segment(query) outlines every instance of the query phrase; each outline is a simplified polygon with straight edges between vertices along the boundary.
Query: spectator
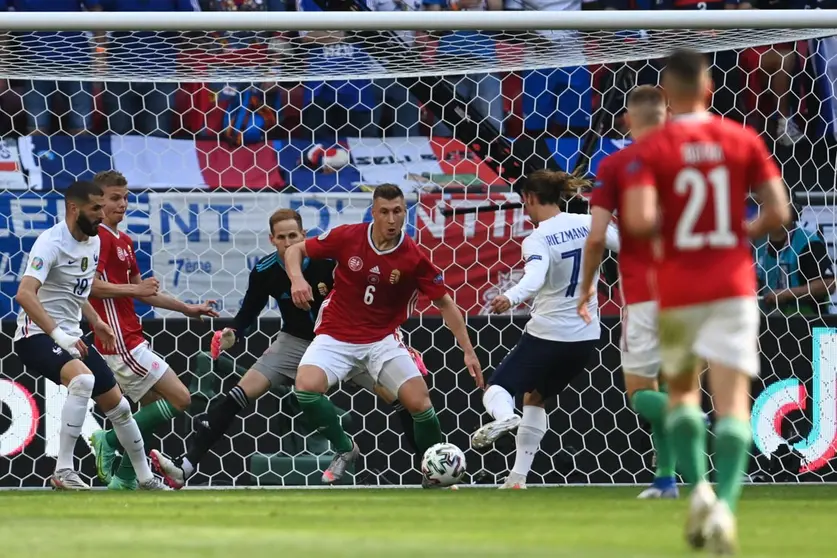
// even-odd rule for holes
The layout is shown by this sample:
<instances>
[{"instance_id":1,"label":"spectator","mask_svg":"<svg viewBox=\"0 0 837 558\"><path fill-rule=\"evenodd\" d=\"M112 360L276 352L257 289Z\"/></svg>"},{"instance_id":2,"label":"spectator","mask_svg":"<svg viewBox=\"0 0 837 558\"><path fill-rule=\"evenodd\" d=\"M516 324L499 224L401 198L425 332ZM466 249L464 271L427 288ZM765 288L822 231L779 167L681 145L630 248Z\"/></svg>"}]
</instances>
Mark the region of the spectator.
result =
<instances>
[{"instance_id":1,"label":"spectator","mask_svg":"<svg viewBox=\"0 0 837 558\"><path fill-rule=\"evenodd\" d=\"M303 132L315 143L335 144L341 136L374 136L377 132L374 119L375 96L371 81L367 79L311 81L305 83L302 117ZM377 67L368 53L347 40L344 32L313 31L300 33L300 37L305 48L309 73L313 72L324 76L345 74L348 67L360 75ZM314 0L297 0L297 11L323 11Z\"/></svg>"},{"instance_id":2,"label":"spectator","mask_svg":"<svg viewBox=\"0 0 837 558\"><path fill-rule=\"evenodd\" d=\"M23 106L29 120L28 131L32 134L46 134L50 132L53 115L66 115L68 132L74 134L89 132L93 110L92 83L79 81L30 80L27 84L23 99ZM93 59L94 45L89 32L31 32L20 35L21 47L27 62L38 68L49 68L64 75L71 75L89 70ZM7 8L23 12L57 12L98 11L102 8L99 0L7 0ZM65 113L57 108L55 101L59 92L67 97L69 111ZM63 124L58 128L63 131Z\"/></svg>"},{"instance_id":3,"label":"spectator","mask_svg":"<svg viewBox=\"0 0 837 558\"><path fill-rule=\"evenodd\" d=\"M835 292L835 282L833 264L827 252L825 241L819 232L805 229L796 218L790 228L772 234L756 248L757 272L762 300L762 309L765 313L778 312L788 315L820 316L826 313L830 300L830 294Z\"/></svg>"},{"instance_id":4,"label":"spectator","mask_svg":"<svg viewBox=\"0 0 837 558\"><path fill-rule=\"evenodd\" d=\"M380 79L373 82L373 88L376 100L375 115L374 119L383 137L392 136L419 136L420 124L420 103L412 96L402 80L396 79ZM422 0L368 0L367 4L371 11L420 11L422 7ZM398 34L406 47L413 47L415 43L415 33L410 31L403 31ZM391 125L385 126L383 119L385 110L392 113Z\"/></svg>"},{"instance_id":5,"label":"spectator","mask_svg":"<svg viewBox=\"0 0 837 558\"><path fill-rule=\"evenodd\" d=\"M177 84L173 82L134 81L130 82L109 82L105 84L105 104L108 115L109 129L114 133L170 136L175 130L174 100ZM113 68L113 72L136 79L151 72L157 75L165 72L174 78L176 74L178 50L177 44L178 38L176 33L144 31L140 32L111 32L107 49L107 64ZM200 11L196 0L100 0L104 10L122 12L169 12Z\"/></svg>"},{"instance_id":6,"label":"spectator","mask_svg":"<svg viewBox=\"0 0 837 558\"><path fill-rule=\"evenodd\" d=\"M459 96L473 104L481 115L502 133L504 114L500 75L495 73L475 73L450 79ZM458 65L467 69L470 60L489 61L496 59L496 41L489 35L475 31L456 31L442 35L439 42L439 55L455 58ZM478 11L503 9L503 0L423 0L427 11L437 11L445 9ZM449 136L454 135L446 126L440 125L436 130L440 135Z\"/></svg>"},{"instance_id":7,"label":"spectator","mask_svg":"<svg viewBox=\"0 0 837 558\"><path fill-rule=\"evenodd\" d=\"M769 94L770 98L766 105L768 120L775 120L775 138L781 145L790 146L802 138L803 134L793 118L794 112L790 108L792 79L797 70L796 43L790 42L747 49L742 55L742 63L750 70L758 71L759 92ZM741 2L739 9L787 9L804 6L793 0L753 0L753 2ZM757 95L756 105L760 105L761 95Z\"/></svg>"},{"instance_id":8,"label":"spectator","mask_svg":"<svg viewBox=\"0 0 837 558\"><path fill-rule=\"evenodd\" d=\"M589 128L592 111L592 74L585 66L570 66L561 68L525 71L521 73L523 84L523 104L524 128L528 135L535 138L543 136L551 125L557 126L559 135L563 130L574 128L580 131ZM507 0L505 8L512 10L563 11L580 11L586 2L579 0ZM572 31L556 31L543 33L544 38L552 41L561 42L567 52L579 58L583 56L583 43L577 33Z\"/></svg>"}]
</instances>

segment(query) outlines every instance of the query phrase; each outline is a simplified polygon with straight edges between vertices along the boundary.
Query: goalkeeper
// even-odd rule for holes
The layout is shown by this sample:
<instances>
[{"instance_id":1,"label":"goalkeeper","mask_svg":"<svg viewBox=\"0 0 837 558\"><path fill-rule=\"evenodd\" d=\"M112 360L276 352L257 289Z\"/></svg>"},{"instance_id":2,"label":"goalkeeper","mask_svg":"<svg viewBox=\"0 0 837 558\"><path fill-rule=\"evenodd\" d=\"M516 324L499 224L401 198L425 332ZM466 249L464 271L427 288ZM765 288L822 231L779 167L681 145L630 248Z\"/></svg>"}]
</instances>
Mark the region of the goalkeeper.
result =
<instances>
[{"instance_id":1,"label":"goalkeeper","mask_svg":"<svg viewBox=\"0 0 837 558\"><path fill-rule=\"evenodd\" d=\"M254 400L259 398L272 388L293 385L300 360L314 337L314 323L320 306L333 285L334 261L305 259L302 266L305 279L312 285L315 299L310 310L301 310L295 306L290 296L290 281L284 268L284 253L289 246L304 241L305 233L299 213L290 209L279 209L269 218L270 240L276 251L260 260L251 272L248 287L241 307L234 319L233 327L215 332L211 344L211 357L217 359L221 351L229 349L242 338L271 297L277 301L282 317L281 331L267 350L244 375L236 386L223 396L220 402L211 406L206 424L199 426L191 438L185 455L173 461L155 449L150 453L155 468L172 488L179 489L195 471L200 461L224 434L236 416ZM413 437L412 416L397 402L395 397L373 380L365 370L357 370L348 378L354 383L375 393L386 402L393 405L401 419L407 441L414 452L416 447ZM421 372L426 375L426 370L417 351L410 350Z\"/></svg>"}]
</instances>

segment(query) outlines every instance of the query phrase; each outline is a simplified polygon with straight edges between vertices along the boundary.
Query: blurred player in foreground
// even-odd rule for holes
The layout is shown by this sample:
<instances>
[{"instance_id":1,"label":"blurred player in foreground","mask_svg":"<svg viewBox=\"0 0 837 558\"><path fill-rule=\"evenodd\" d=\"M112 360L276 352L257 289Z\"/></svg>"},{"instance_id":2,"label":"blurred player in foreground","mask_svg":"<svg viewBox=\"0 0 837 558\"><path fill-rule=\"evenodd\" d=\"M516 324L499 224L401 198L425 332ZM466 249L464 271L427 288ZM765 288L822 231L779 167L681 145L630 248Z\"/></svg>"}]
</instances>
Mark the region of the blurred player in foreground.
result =
<instances>
[{"instance_id":1,"label":"blurred player in foreground","mask_svg":"<svg viewBox=\"0 0 837 558\"><path fill-rule=\"evenodd\" d=\"M300 214L292 209L280 209L272 214L269 220L270 240L276 251L260 260L250 273L248 287L241 307L234 318L233 326L215 332L211 344L211 355L213 360L244 337L272 296L276 302L282 315L282 329L268 349L221 400L210 408L205 425L199 424L195 433L189 442L186 454L174 460L155 450L151 451L152 462L171 487L179 490L196 470L199 463L228 429L234 418L254 400L258 399L272 388L288 385L293 385L301 359L314 337L314 320L322 302L333 286L334 261L306 258L302 264L302 274L308 282L317 286L313 303L308 311L297 308L290 297L291 282L285 270L285 255L288 247L305 241L305 232ZM405 430L405 436L415 451L415 443L411 433L412 417L383 387L378 384L364 370L355 370L350 377L350 381L375 393L396 408ZM418 367L426 375L426 370L420 356L412 351Z\"/></svg>"},{"instance_id":2,"label":"blurred player in foreground","mask_svg":"<svg viewBox=\"0 0 837 558\"><path fill-rule=\"evenodd\" d=\"M633 409L650 424L654 447L657 458L654 484L639 495L639 499L656 498L674 498L678 496L673 448L666 434L664 419L668 405L668 395L659 391L658 380L660 369L659 341L657 331L657 305L651 286L652 247L650 241L622 236L618 261L623 308L622 313L621 357L627 395ZM586 305L596 294L595 275L598 271L604 254L607 232L614 213L623 214L622 196L624 191L625 167L632 162L640 148L634 143L604 159L598 167L595 187L590 201L592 218L591 228L585 247L578 313L584 320L590 320ZM626 118L632 137L636 142L665 123L667 110L666 101L662 91L652 86L645 85L636 88L628 95Z\"/></svg>"},{"instance_id":3,"label":"blurred player in foreground","mask_svg":"<svg viewBox=\"0 0 837 558\"><path fill-rule=\"evenodd\" d=\"M111 423L118 439L136 470L140 490L160 490L166 487L152 474L145 455L142 436L129 404L117 387L114 375L96 348L88 347L82 339L80 320L84 314L96 337L97 344L112 350L116 339L110 326L100 319L88 301L100 256L99 224L103 217L103 192L97 185L89 182L73 182L65 192L66 219L40 235L31 249L27 266L15 299L21 305L14 340L14 348L21 361L31 372L67 387L68 394L62 410L56 470L49 482L55 489L86 490L90 488L75 471L73 460L74 449L87 414L88 399L93 398Z\"/></svg>"},{"instance_id":4,"label":"blurred player in foreground","mask_svg":"<svg viewBox=\"0 0 837 558\"><path fill-rule=\"evenodd\" d=\"M540 170L527 177L520 190L526 212L536 228L523 242L524 275L518 284L492 300L491 306L493 313L503 313L534 297L531 315L519 342L504 359L491 377L483 401L486 411L495 419L475 432L472 439L472 447L479 449L490 445L505 433L517 427L515 463L502 488L526 489L526 479L548 426L545 402L565 389L576 376L583 372L601 336L598 314L598 300L594 298L587 303L590 319L586 323L576 312L577 301L582 294L578 289L579 272L585 256L584 245L590 230L591 219L589 215L569 214L560 209L566 200L576 194L581 181L566 173ZM606 246L613 251L619 251L618 233L615 227L609 227L606 237ZM514 414L514 396L523 393L523 413L521 419Z\"/></svg>"},{"instance_id":5,"label":"blurred player in foreground","mask_svg":"<svg viewBox=\"0 0 837 558\"><path fill-rule=\"evenodd\" d=\"M662 77L673 117L664 127L641 140L637 158L626 166L624 213L620 219L623 233L643 238L660 237L655 269L659 306L659 330L663 372L668 376L670 410L666 419L668 435L675 448L678 468L693 486L686 534L689 544L723 554L733 553L737 544L735 513L752 441L750 426L750 384L759 372L758 340L760 317L756 296L756 277L748 238L756 240L779 228L789 219L788 196L777 168L757 134L733 121L722 120L706 111L713 87L704 56L693 51L677 51L669 58ZM701 406L700 376L705 360L709 367L709 381L715 413L714 452L717 496L707 481L706 425ZM749 224L744 223L749 190L757 191L761 202L759 216Z\"/></svg>"},{"instance_id":6,"label":"blurred player in foreground","mask_svg":"<svg viewBox=\"0 0 837 558\"><path fill-rule=\"evenodd\" d=\"M91 297L91 303L97 313L115 332L115 346L105 347L97 337L96 347L114 372L116 379L126 396L143 407L134 416L144 439L149 439L160 424L170 423L175 416L187 410L191 402L189 391L162 357L153 351L144 337L140 320L134 308L134 298L154 307L179 312L189 317L196 318L219 316L210 305L211 301L198 305L185 303L158 291L159 282L153 278L143 280L137 263L132 238L118 228L127 211L129 190L126 178L118 171L101 171L92 180L104 192L104 219L99 226L101 251ZM130 460L123 458L116 473L112 475L113 463L117 452L122 449L115 432L111 430L97 430L89 440L95 451L98 476L111 490L134 490L138 484Z\"/></svg>"},{"instance_id":7,"label":"blurred player in foreground","mask_svg":"<svg viewBox=\"0 0 837 558\"><path fill-rule=\"evenodd\" d=\"M442 317L463 350L466 368L480 388L483 383L481 368L470 340L462 314L448 293L441 274L403 229L407 211L404 195L398 186L388 184L377 187L373 195L372 222L341 226L288 248L285 261L291 282L291 294L296 306L308 310L314 297L302 270L303 258L331 258L337 262L333 289L321 306L315 329L317 335L302 357L296 380L296 394L306 420L331 442L336 454L323 476L323 482L330 484L338 481L359 454L358 447L343 429L333 405L324 395L330 387L343 380L355 369L364 368L412 414L416 444L421 452L444 439L424 379L397 331L412 312L419 293L426 295L440 311Z\"/></svg>"}]
</instances>

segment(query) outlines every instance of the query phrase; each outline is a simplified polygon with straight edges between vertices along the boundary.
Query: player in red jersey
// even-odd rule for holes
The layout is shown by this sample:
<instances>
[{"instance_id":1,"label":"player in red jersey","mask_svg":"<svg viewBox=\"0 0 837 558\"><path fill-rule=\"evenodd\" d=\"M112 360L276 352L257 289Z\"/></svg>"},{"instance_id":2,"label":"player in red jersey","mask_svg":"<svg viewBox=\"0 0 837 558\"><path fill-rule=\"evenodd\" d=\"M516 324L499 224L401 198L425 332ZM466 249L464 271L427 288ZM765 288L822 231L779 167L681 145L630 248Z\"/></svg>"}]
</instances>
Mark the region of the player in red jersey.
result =
<instances>
[{"instance_id":1,"label":"player in red jersey","mask_svg":"<svg viewBox=\"0 0 837 558\"><path fill-rule=\"evenodd\" d=\"M346 378L353 369L365 368L373 378L397 398L413 416L415 439L420 452L443 440L439 422L429 397L428 387L396 331L411 314L419 293L426 294L438 309L463 350L465 365L479 387L483 386L482 372L461 313L448 293L441 274L403 229L406 212L405 196L395 184L376 187L373 197L372 224L343 225L287 249L285 262L291 282L291 294L295 304L306 310L313 299L311 288L302 275L301 264L304 256L316 259L328 258L336 260L334 287L321 306L315 329L316 337L301 359L296 381L296 394L305 418L331 442L337 453L323 476L323 482L330 484L339 480L359 453L358 447L342 428L334 407L324 395L329 387Z\"/></svg>"},{"instance_id":2,"label":"player in red jersey","mask_svg":"<svg viewBox=\"0 0 837 558\"><path fill-rule=\"evenodd\" d=\"M658 378L661 366L657 328L657 304L651 289L649 272L653 259L650 242L628 237L620 239L620 250L618 258L621 294L623 299L622 312L621 357L627 395L633 409L650 424L653 443L657 458L654 484L639 495L639 499L658 498L674 498L678 496L673 449L666 433L664 418L668 404L668 395L659 391ZM578 314L589 321L587 301L597 294L593 280L600 266L604 253L607 230L614 213L622 214L623 168L636 157L640 147L635 143L603 159L599 166L590 202L592 217L591 230L586 242L582 274L581 292L589 294L578 301ZM634 140L638 141L665 123L667 111L666 100L661 90L645 84L636 88L628 95L626 121Z\"/></svg>"},{"instance_id":3,"label":"player in red jersey","mask_svg":"<svg viewBox=\"0 0 837 558\"><path fill-rule=\"evenodd\" d=\"M154 278L142 280L137 264L132 239L117 227L124 218L128 203L128 185L123 175L115 171L103 171L94 176L94 181L104 192L104 219L100 225L101 251L90 301L100 318L111 326L116 335L115 347L105 347L96 338L96 346L112 370L123 392L133 401L144 405L135 415L144 439L148 439L160 424L171 421L176 415L186 410L191 402L189 392L163 358L152 351L143 335L141 324L134 308L133 299L138 299L152 306L180 312L189 317L218 316L208 302L200 305L187 304L157 291L160 283ZM111 473L116 451L121 449L113 431L99 430L92 435L91 443L96 453L98 476L111 489L133 489L136 485L136 477L129 460L123 458L116 474Z\"/></svg>"},{"instance_id":4,"label":"player in red jersey","mask_svg":"<svg viewBox=\"0 0 837 558\"><path fill-rule=\"evenodd\" d=\"M643 238L659 237L655 247L660 341L663 370L668 378L670 409L665 423L674 446L679 470L693 487L686 536L692 547L708 546L714 553L733 553L737 543L735 511L752 441L750 426L750 384L759 371L758 341L760 318L756 297L756 280L749 239L760 239L789 220L788 196L777 168L757 134L736 122L723 120L706 112L712 89L705 57L695 51L676 51L669 59L662 78L673 117L667 124L638 143L638 157L626 165L624 213L620 219L623 233ZM707 482L706 427L698 381L706 361L716 418L714 429L714 463L716 471L717 495ZM750 189L758 194L761 204L759 216L749 224L744 222Z\"/></svg>"}]
</instances>

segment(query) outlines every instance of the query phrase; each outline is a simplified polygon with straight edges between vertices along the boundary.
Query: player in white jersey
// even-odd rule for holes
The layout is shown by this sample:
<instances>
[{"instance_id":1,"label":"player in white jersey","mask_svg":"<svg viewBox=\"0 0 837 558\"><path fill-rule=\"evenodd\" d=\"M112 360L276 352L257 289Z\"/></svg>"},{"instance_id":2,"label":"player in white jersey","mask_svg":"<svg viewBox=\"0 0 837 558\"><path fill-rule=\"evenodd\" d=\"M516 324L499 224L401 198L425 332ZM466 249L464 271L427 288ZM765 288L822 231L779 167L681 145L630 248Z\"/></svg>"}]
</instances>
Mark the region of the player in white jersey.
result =
<instances>
[{"instance_id":1,"label":"player in white jersey","mask_svg":"<svg viewBox=\"0 0 837 558\"><path fill-rule=\"evenodd\" d=\"M30 372L67 387L68 395L62 410L56 470L49 481L55 489L85 490L90 488L75 471L73 459L74 449L87 413L88 399L93 398L109 420L136 471L140 490L164 490L164 484L152 474L145 455L143 440L128 403L117 386L113 374L98 351L84 341L80 323L83 314L94 332L107 345L113 346L116 338L111 328L100 319L88 301L99 257L100 245L97 228L103 217L103 193L99 187L89 182L73 182L65 192L66 215L64 220L41 234L34 244L15 299L20 305L14 342L14 351Z\"/></svg>"},{"instance_id":2,"label":"player in white jersey","mask_svg":"<svg viewBox=\"0 0 837 558\"><path fill-rule=\"evenodd\" d=\"M578 288L586 238L590 230L591 216L563 212L560 207L567 197L576 193L579 181L567 173L542 170L533 173L522 183L521 194L527 214L537 228L523 241L524 276L518 284L491 301L493 313L502 313L534 297L531 317L519 342L506 357L488 381L489 386L483 397L484 408L495 419L476 431L472 439L473 448L479 449L490 445L502 435L517 428L515 465L502 488L525 488L526 478L547 427L545 401L561 392L584 369L596 347L601 335L598 317L598 301L594 298L589 303L590 323L586 322L575 312L580 293ZM611 226L607 235L607 248L619 252L618 231ZM514 415L514 396L523 394L523 418Z\"/></svg>"}]
</instances>

